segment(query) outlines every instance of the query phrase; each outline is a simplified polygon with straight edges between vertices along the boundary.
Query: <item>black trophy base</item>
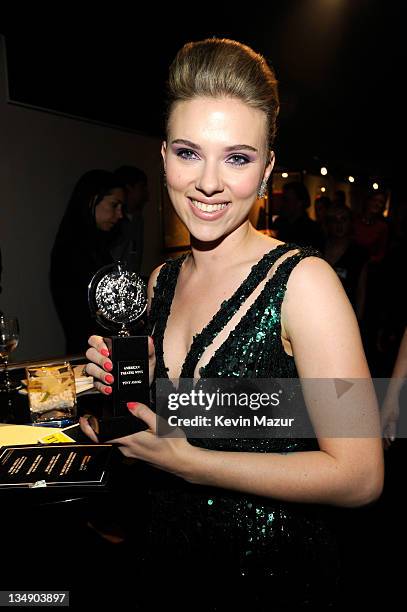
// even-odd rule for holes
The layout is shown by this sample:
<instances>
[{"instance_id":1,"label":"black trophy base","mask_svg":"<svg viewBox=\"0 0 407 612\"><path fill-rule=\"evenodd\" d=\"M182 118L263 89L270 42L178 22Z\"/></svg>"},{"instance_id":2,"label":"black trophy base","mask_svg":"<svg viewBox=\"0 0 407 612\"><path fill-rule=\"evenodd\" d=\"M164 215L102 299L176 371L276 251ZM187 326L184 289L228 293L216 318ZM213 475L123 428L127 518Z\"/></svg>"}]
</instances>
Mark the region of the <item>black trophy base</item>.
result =
<instances>
[{"instance_id":1,"label":"black trophy base","mask_svg":"<svg viewBox=\"0 0 407 612\"><path fill-rule=\"evenodd\" d=\"M112 391L108 413L101 418L92 417L89 422L97 435L100 442L130 435L149 428L144 422L130 413L126 405L130 402L136 402L150 406L149 371L148 346L148 336L115 336L104 339L109 350L110 358L113 364L113 371L114 381L112 385Z\"/></svg>"},{"instance_id":2,"label":"black trophy base","mask_svg":"<svg viewBox=\"0 0 407 612\"><path fill-rule=\"evenodd\" d=\"M131 414L129 412L127 416L100 418L91 415L88 419L88 423L96 434L100 443L101 443L113 440L146 430L148 427L145 422Z\"/></svg>"}]
</instances>

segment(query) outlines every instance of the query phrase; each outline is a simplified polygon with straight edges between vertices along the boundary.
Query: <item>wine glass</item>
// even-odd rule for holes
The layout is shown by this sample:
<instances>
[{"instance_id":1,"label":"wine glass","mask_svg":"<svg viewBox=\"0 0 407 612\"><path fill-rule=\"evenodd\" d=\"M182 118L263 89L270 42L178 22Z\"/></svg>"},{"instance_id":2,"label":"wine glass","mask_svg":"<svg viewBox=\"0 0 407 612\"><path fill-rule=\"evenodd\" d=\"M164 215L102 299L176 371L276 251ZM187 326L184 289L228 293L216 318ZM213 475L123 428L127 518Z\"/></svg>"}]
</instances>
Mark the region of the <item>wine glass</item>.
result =
<instances>
[{"instance_id":1,"label":"wine glass","mask_svg":"<svg viewBox=\"0 0 407 612\"><path fill-rule=\"evenodd\" d=\"M9 376L8 365L8 355L17 347L19 339L19 328L18 319L15 317L7 317L1 314L0 315L0 363L4 364L3 373L3 380L0 384L0 392L9 392L22 387L21 383L11 381Z\"/></svg>"}]
</instances>

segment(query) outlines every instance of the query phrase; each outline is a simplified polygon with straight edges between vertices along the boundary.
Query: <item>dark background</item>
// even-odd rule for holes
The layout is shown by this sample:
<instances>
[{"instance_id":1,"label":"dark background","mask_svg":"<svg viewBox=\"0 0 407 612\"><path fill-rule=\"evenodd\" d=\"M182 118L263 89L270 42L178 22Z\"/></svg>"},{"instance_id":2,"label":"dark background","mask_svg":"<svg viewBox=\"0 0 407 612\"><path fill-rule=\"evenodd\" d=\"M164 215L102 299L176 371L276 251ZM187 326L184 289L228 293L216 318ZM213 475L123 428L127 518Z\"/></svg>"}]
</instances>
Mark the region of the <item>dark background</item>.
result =
<instances>
[{"instance_id":1,"label":"dark background","mask_svg":"<svg viewBox=\"0 0 407 612\"><path fill-rule=\"evenodd\" d=\"M281 109L279 133L276 145L277 162L282 168L314 170L324 163L339 178L348 174L373 178L389 185L402 182L403 152L407 134L405 118L407 98L404 84L406 64L405 36L401 2L375 0L290 0L256 5L246 2L234 3L174 4L163 8L134 5L135 13L107 13L88 26L63 20L56 27L24 29L5 28L10 100L116 125L152 135L162 135L165 82L169 63L179 48L187 41L215 35L238 39L265 55L275 68L280 83Z\"/></svg>"}]
</instances>

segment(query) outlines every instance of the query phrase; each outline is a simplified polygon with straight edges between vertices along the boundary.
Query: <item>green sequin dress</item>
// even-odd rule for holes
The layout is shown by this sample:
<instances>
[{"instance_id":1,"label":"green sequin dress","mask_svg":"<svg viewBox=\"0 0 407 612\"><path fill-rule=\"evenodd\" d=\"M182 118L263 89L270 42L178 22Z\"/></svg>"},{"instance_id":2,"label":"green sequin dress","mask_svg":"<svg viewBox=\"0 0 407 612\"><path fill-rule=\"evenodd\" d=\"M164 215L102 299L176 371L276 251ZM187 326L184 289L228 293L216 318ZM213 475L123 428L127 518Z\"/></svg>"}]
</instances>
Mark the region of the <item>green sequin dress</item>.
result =
<instances>
[{"instance_id":1,"label":"green sequin dress","mask_svg":"<svg viewBox=\"0 0 407 612\"><path fill-rule=\"evenodd\" d=\"M297 605L312 604L320 598L327 603L334 592L338 570L335 543L326 518L327 509L313 504L295 504L223 489L193 485L167 474L159 473L151 491L153 520L149 548L160 562L204 572L233 576L268 577L268 584L279 590L283 602L285 597ZM201 378L233 377L286 378L298 377L294 359L285 352L281 342L280 313L288 279L293 268L305 257L320 255L313 249L283 243L264 255L232 296L222 304L219 310L202 332L195 336L182 368L181 378L193 378L196 365L208 347L258 286L265 280L263 288L222 344L199 372ZM154 339L157 362L156 378L168 378L163 352L163 339L180 269L186 255L166 263L159 272L150 314L150 329ZM192 444L214 450L240 452L279 453L318 450L316 439L284 439L280 438L240 439L205 438L190 440ZM274 274L270 275L270 269L278 261Z\"/></svg>"}]
</instances>

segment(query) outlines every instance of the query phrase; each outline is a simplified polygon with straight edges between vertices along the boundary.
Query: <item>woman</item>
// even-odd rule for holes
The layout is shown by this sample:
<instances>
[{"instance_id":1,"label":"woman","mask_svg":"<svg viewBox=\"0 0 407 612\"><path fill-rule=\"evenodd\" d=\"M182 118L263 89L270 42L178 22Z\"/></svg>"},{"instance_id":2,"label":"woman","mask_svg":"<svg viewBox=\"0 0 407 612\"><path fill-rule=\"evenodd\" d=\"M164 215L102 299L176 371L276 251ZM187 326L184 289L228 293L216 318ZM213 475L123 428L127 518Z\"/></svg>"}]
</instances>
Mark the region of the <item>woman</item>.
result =
<instances>
[{"instance_id":1,"label":"woman","mask_svg":"<svg viewBox=\"0 0 407 612\"><path fill-rule=\"evenodd\" d=\"M66 337L66 349L68 354L84 352L85 347L83 339L95 330L95 324L90 315L87 297L87 288L91 279L99 268L113 262L111 248L120 235L119 222L122 218L122 208L124 201L124 189L118 178L108 171L95 169L87 172L78 181L71 196L65 213L60 225L52 251L50 277L53 299Z\"/></svg>"},{"instance_id":2,"label":"woman","mask_svg":"<svg viewBox=\"0 0 407 612\"><path fill-rule=\"evenodd\" d=\"M405 328L404 333L399 348L398 354L394 366L392 374L381 411L382 428L385 448L389 448L390 444L396 440L397 426L400 415L400 396L401 390L405 382L407 375L407 328Z\"/></svg>"},{"instance_id":3,"label":"woman","mask_svg":"<svg viewBox=\"0 0 407 612\"><path fill-rule=\"evenodd\" d=\"M150 319L153 340L150 344L151 377L164 378L222 377L297 378L369 377L354 313L332 268L313 252L264 236L252 228L247 218L253 203L266 184L274 164L273 144L278 110L277 82L262 56L236 41L212 39L184 45L170 68L167 137L161 148L168 191L175 210L191 234L191 253L155 269L149 281ZM356 506L370 502L380 494L383 475L380 438L342 439L323 437L316 439L186 439L155 436L156 417L146 406L131 404L129 410L148 425L149 430L117 440L123 454L157 467L151 493L153 508L147 551L153 567L191 572L193 576L267 576L264 600L257 590L258 607L295 602L297 606L323 599L324 588L331 589L337 566L331 538L317 504ZM101 336L91 336L87 370L102 393L110 391L105 379L112 366ZM366 409L379 422L374 399ZM85 419L81 420L83 431L96 439Z\"/></svg>"}]
</instances>

